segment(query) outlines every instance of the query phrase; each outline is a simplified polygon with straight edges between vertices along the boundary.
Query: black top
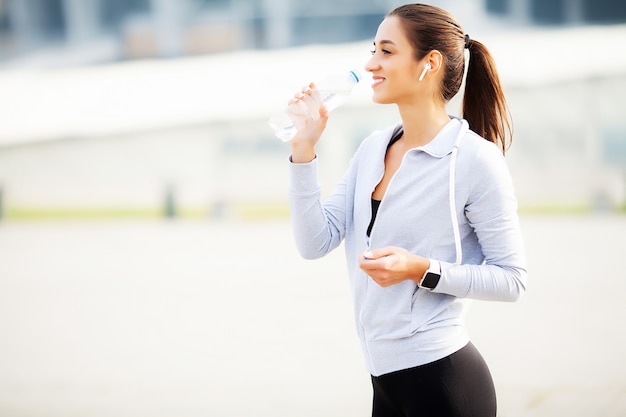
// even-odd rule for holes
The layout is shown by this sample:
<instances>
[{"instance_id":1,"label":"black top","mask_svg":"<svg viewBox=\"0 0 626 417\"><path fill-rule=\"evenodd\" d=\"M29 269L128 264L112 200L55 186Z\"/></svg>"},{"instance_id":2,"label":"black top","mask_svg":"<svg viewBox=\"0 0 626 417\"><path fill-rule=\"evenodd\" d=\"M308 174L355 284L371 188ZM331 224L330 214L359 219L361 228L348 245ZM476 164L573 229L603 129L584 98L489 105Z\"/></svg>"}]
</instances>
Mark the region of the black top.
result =
<instances>
[{"instance_id":1,"label":"black top","mask_svg":"<svg viewBox=\"0 0 626 417\"><path fill-rule=\"evenodd\" d=\"M373 226L381 201L373 198L372 197L371 202L372 213L370 223L367 230L367 236L369 237L371 233L371 230ZM402 126L399 126L394 132L390 141L387 147L388 149L403 136L403 132Z\"/></svg>"},{"instance_id":2,"label":"black top","mask_svg":"<svg viewBox=\"0 0 626 417\"><path fill-rule=\"evenodd\" d=\"M377 213L378 209L380 205L381 201L373 198L371 200L372 215L371 218L370 223L367 230L367 235L369 238Z\"/></svg>"}]
</instances>

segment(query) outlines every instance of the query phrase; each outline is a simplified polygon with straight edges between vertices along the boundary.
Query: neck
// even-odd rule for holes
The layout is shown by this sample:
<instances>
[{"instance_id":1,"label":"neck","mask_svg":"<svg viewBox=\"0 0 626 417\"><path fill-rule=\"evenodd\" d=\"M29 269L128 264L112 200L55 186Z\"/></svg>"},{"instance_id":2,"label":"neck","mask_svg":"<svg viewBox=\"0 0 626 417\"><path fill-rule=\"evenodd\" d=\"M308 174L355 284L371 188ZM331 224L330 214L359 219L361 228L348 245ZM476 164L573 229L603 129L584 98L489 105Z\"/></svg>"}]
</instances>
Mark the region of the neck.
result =
<instances>
[{"instance_id":1,"label":"neck","mask_svg":"<svg viewBox=\"0 0 626 417\"><path fill-rule=\"evenodd\" d=\"M431 102L397 105L401 116L404 132L403 139L407 147L413 147L424 146L432 140L450 120L444 105Z\"/></svg>"}]
</instances>

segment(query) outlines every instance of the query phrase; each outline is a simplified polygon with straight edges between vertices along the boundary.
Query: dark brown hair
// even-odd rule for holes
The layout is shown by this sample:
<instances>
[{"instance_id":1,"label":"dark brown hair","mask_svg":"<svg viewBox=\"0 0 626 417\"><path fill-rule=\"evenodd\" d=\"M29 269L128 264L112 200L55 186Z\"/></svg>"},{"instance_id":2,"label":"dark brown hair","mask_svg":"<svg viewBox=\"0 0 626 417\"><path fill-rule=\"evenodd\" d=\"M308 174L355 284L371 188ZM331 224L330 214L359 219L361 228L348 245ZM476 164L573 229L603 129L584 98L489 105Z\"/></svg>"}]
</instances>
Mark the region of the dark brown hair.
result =
<instances>
[{"instance_id":1,"label":"dark brown hair","mask_svg":"<svg viewBox=\"0 0 626 417\"><path fill-rule=\"evenodd\" d=\"M409 4L398 7L387 15L399 18L409 40L414 48L416 59L421 61L430 51L437 50L443 55L443 80L441 88L441 96L446 103L457 94L462 84L465 65L466 36L461 26L451 14L438 7L422 4ZM481 42L470 39L467 46L470 53L465 89L462 105L462 115L468 122L472 130L500 147L503 153L509 148L512 137L512 129L508 109L494 61L489 51Z\"/></svg>"}]
</instances>

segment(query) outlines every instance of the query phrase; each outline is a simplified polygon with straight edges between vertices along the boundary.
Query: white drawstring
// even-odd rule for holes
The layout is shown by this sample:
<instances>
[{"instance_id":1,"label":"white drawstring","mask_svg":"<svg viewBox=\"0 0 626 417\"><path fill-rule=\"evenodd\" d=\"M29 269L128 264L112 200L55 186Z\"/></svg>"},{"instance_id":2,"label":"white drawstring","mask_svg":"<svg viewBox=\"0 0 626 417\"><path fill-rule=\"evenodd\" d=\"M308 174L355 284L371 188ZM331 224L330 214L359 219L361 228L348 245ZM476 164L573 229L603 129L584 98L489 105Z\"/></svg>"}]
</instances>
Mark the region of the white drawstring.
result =
<instances>
[{"instance_id":1,"label":"white drawstring","mask_svg":"<svg viewBox=\"0 0 626 417\"><path fill-rule=\"evenodd\" d=\"M456 252L456 259L455 264L460 265L462 260L462 250L458 220L456 212L455 195L455 174L456 158L460 144L469 127L466 121L462 120L462 125L455 142L452 150L450 163L449 186L449 197L451 218L453 229Z\"/></svg>"}]
</instances>

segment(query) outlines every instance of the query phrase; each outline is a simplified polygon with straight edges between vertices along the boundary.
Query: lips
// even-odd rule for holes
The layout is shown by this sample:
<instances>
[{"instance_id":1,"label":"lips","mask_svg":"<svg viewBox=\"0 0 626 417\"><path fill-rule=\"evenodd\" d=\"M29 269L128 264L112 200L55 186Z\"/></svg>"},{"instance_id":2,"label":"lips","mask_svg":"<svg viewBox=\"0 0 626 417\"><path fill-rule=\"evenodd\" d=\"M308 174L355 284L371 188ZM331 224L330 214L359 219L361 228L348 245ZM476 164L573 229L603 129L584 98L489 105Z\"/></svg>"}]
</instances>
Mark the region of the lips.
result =
<instances>
[{"instance_id":1,"label":"lips","mask_svg":"<svg viewBox=\"0 0 626 417\"><path fill-rule=\"evenodd\" d=\"M373 81L372 88L373 88L377 87L385 81L385 78L380 76L373 76L372 78L374 82Z\"/></svg>"}]
</instances>

